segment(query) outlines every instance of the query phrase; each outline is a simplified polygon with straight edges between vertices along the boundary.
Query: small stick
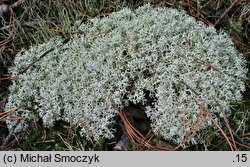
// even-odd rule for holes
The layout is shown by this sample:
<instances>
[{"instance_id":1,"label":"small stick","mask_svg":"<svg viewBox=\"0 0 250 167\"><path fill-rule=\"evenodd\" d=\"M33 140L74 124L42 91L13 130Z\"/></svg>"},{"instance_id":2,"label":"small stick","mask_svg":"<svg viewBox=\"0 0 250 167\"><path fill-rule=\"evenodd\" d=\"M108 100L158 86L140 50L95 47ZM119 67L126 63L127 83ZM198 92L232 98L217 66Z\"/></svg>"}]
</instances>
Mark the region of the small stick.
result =
<instances>
[{"instance_id":1,"label":"small stick","mask_svg":"<svg viewBox=\"0 0 250 167\"><path fill-rule=\"evenodd\" d=\"M195 95L199 95L196 91L182 80L181 79L180 83L184 84L187 88L191 90Z\"/></svg>"},{"instance_id":2,"label":"small stick","mask_svg":"<svg viewBox=\"0 0 250 167\"><path fill-rule=\"evenodd\" d=\"M227 118L226 119L226 114L224 110L217 100L212 96L213 99L216 103L220 109L222 113L224 120L229 131L232 139L233 141L233 145L235 149L236 151L237 149L237 148L234 138L233 134L231 129Z\"/></svg>"},{"instance_id":3,"label":"small stick","mask_svg":"<svg viewBox=\"0 0 250 167\"><path fill-rule=\"evenodd\" d=\"M26 0L18 0L18 1L11 5L10 8L16 8L17 7L25 1Z\"/></svg>"},{"instance_id":4,"label":"small stick","mask_svg":"<svg viewBox=\"0 0 250 167\"><path fill-rule=\"evenodd\" d=\"M27 70L37 62L39 61L44 57L51 52L55 50L55 48L52 48L48 50L41 55L38 59L34 61L30 64L24 69L18 73L18 75L21 74L25 73ZM70 39L66 38L68 39L66 39L63 41L62 42L62 43L59 47L68 42Z\"/></svg>"},{"instance_id":5,"label":"small stick","mask_svg":"<svg viewBox=\"0 0 250 167\"><path fill-rule=\"evenodd\" d=\"M7 80L16 80L16 77L7 77L3 78L0 78L0 81Z\"/></svg>"},{"instance_id":6,"label":"small stick","mask_svg":"<svg viewBox=\"0 0 250 167\"><path fill-rule=\"evenodd\" d=\"M39 22L40 21L35 21L25 22L21 23L21 26L24 27L32 27L38 25L42 23L43 24L52 24L52 25L56 23L60 23L60 21L58 20L52 21L54 20L46 20ZM0 32L1 31L7 30L15 26L14 22L13 24L8 25L0 28Z\"/></svg>"},{"instance_id":7,"label":"small stick","mask_svg":"<svg viewBox=\"0 0 250 167\"><path fill-rule=\"evenodd\" d=\"M210 120L218 127L224 137L227 141L232 151L234 151L233 147L229 139L225 133L216 121L210 116L209 115Z\"/></svg>"},{"instance_id":8,"label":"small stick","mask_svg":"<svg viewBox=\"0 0 250 167\"><path fill-rule=\"evenodd\" d=\"M210 68L218 72L220 71L212 65L210 64L206 61L200 59L194 56L190 56L193 57L196 62L197 60L197 62L202 64L208 67L209 68Z\"/></svg>"},{"instance_id":9,"label":"small stick","mask_svg":"<svg viewBox=\"0 0 250 167\"><path fill-rule=\"evenodd\" d=\"M48 50L39 57L38 59L34 61L30 64L23 70L18 73L19 74L23 74L24 73L32 66L42 58L48 54L49 53L53 51L54 51L55 48L52 48Z\"/></svg>"},{"instance_id":10,"label":"small stick","mask_svg":"<svg viewBox=\"0 0 250 167\"><path fill-rule=\"evenodd\" d=\"M241 1L239 0L235 0L225 11L214 24L214 26L217 26L225 16L235 5L238 1Z\"/></svg>"},{"instance_id":11,"label":"small stick","mask_svg":"<svg viewBox=\"0 0 250 167\"><path fill-rule=\"evenodd\" d=\"M0 150L4 150L6 147L6 146L10 140L11 138L14 134L15 130L17 126L20 122L20 120L18 120L14 126L13 126L8 135L5 139L0 147Z\"/></svg>"},{"instance_id":12,"label":"small stick","mask_svg":"<svg viewBox=\"0 0 250 167\"><path fill-rule=\"evenodd\" d=\"M242 135L243 137L250 136L250 132L246 133Z\"/></svg>"},{"instance_id":13,"label":"small stick","mask_svg":"<svg viewBox=\"0 0 250 167\"><path fill-rule=\"evenodd\" d=\"M236 132L232 131L233 134L234 136L239 142L245 145L249 145L249 143L244 141ZM233 139L232 140L233 140ZM234 141L233 141L234 142ZM236 142L236 141L235 142Z\"/></svg>"},{"instance_id":14,"label":"small stick","mask_svg":"<svg viewBox=\"0 0 250 167\"><path fill-rule=\"evenodd\" d=\"M6 14L11 13L9 12L13 10L12 9L17 7L25 1L23 0L19 0L17 1L13 4L12 5L6 4L1 0L0 3L0 13L1 11L0 17L4 17L3 16L6 12Z\"/></svg>"}]
</instances>

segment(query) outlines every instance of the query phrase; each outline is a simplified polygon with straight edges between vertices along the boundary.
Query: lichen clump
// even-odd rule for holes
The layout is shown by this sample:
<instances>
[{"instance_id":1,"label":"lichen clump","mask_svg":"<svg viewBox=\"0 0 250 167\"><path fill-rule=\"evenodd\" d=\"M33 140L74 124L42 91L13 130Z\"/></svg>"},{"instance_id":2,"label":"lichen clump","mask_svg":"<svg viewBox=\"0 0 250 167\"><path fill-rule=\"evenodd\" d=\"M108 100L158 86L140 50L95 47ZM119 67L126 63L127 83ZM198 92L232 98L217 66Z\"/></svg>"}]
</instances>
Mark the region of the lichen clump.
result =
<instances>
[{"instance_id":1,"label":"lichen clump","mask_svg":"<svg viewBox=\"0 0 250 167\"><path fill-rule=\"evenodd\" d=\"M211 113L214 118L220 123L222 117L220 109L214 99L218 101L228 115L230 115L230 102L241 99L244 88L244 79L246 75L245 61L242 55L238 53L228 35L223 32L217 33L213 27L209 27L189 16L183 11L163 7L156 8L146 4L134 11L125 9L102 18L93 18L82 24L78 21L71 29L73 34L67 42L61 37L55 37L48 42L22 51L16 56L15 65L10 71L12 75L17 77L10 89L10 95L5 109L7 110L15 107L19 107L17 114L26 118L19 123L16 129L17 131L27 126L27 122L37 114L43 121L44 125L51 127L56 121L61 119L81 127L83 135L87 135L96 139L100 137L112 138L115 133L113 127L114 119L122 108L132 103L144 106L146 114L150 119L152 128L159 128L158 133L166 139L179 144L195 121L203 103L206 111ZM208 119L200 130L214 125ZM15 121L7 121L9 128L15 125ZM198 122L202 121L205 115L203 112ZM43 54L51 49L45 56Z\"/></svg>"}]
</instances>

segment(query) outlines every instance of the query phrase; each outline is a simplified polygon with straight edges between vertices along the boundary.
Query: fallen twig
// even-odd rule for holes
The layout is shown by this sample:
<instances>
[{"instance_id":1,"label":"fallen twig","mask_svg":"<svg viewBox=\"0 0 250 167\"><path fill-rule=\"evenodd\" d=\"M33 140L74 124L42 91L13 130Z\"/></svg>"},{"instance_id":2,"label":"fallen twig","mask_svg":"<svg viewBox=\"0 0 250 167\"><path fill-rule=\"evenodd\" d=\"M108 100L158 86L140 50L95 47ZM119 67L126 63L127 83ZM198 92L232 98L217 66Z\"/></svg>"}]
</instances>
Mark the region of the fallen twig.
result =
<instances>
[{"instance_id":1,"label":"fallen twig","mask_svg":"<svg viewBox=\"0 0 250 167\"><path fill-rule=\"evenodd\" d=\"M18 1L14 3L11 5L10 4L10 8L15 8L22 4L25 0L18 0Z\"/></svg>"},{"instance_id":2,"label":"fallen twig","mask_svg":"<svg viewBox=\"0 0 250 167\"><path fill-rule=\"evenodd\" d=\"M17 120L16 124L13 126L8 135L5 139L0 147L0 150L5 150L6 148L6 146L9 142L11 138L14 134L16 128L20 122L20 120Z\"/></svg>"},{"instance_id":3,"label":"fallen twig","mask_svg":"<svg viewBox=\"0 0 250 167\"><path fill-rule=\"evenodd\" d=\"M197 124L202 112L205 111L204 103L202 103L202 105L198 114L197 115L195 120L193 124L192 123L192 127L189 131L185 137L181 142L175 149L176 150L177 150L184 144L189 141L190 141L190 139L194 137L198 131L202 126L208 118L210 115L210 113L208 112L206 112L206 115L202 120L197 126L198 127L195 127L196 125Z\"/></svg>"},{"instance_id":4,"label":"fallen twig","mask_svg":"<svg viewBox=\"0 0 250 167\"><path fill-rule=\"evenodd\" d=\"M121 118L123 122L128 135L132 141L134 143L138 142L140 144L143 146L144 146L150 149L154 149L154 147L148 143L148 142L142 134L136 129L135 129L129 121L125 113L126 112L121 111L119 112L120 118Z\"/></svg>"},{"instance_id":5,"label":"fallen twig","mask_svg":"<svg viewBox=\"0 0 250 167\"><path fill-rule=\"evenodd\" d=\"M25 1L23 0L18 0L18 1L11 5L7 4L3 3L5 2L0 1L1 2L0 7L0 19L2 17L3 18L5 14L8 14L11 10L12 12L12 9L17 7Z\"/></svg>"},{"instance_id":6,"label":"fallen twig","mask_svg":"<svg viewBox=\"0 0 250 167\"><path fill-rule=\"evenodd\" d=\"M22 27L31 27L41 24L53 24L60 23L60 21L56 20L44 20L42 21L36 21L24 22L19 25ZM15 26L14 22L13 24L8 25L0 28L0 32L1 31L7 30Z\"/></svg>"},{"instance_id":7,"label":"fallen twig","mask_svg":"<svg viewBox=\"0 0 250 167\"><path fill-rule=\"evenodd\" d=\"M250 132L246 133L242 135L243 137L250 136Z\"/></svg>"},{"instance_id":8,"label":"fallen twig","mask_svg":"<svg viewBox=\"0 0 250 167\"><path fill-rule=\"evenodd\" d=\"M30 64L24 69L18 73L18 75L23 74L25 72L32 66L37 62L39 61L49 53L55 50L55 48L52 48L48 50L41 55L38 59L34 61ZM63 41L62 42L61 46L69 41L71 39L66 38L68 39L66 39Z\"/></svg>"},{"instance_id":9,"label":"fallen twig","mask_svg":"<svg viewBox=\"0 0 250 167\"><path fill-rule=\"evenodd\" d=\"M199 95L194 89L182 80L181 79L180 83L184 84L187 88L191 90L195 95Z\"/></svg>"},{"instance_id":10,"label":"fallen twig","mask_svg":"<svg viewBox=\"0 0 250 167\"><path fill-rule=\"evenodd\" d=\"M214 26L217 26L225 16L235 5L238 1L242 1L240 0L235 0L225 11L214 24Z\"/></svg>"},{"instance_id":11,"label":"fallen twig","mask_svg":"<svg viewBox=\"0 0 250 167\"><path fill-rule=\"evenodd\" d=\"M0 78L0 81L7 80L16 80L16 78L14 77L6 77L4 78Z\"/></svg>"},{"instance_id":12,"label":"fallen twig","mask_svg":"<svg viewBox=\"0 0 250 167\"><path fill-rule=\"evenodd\" d=\"M236 151L237 149L237 148L234 138L234 136L231 129L227 118L226 117L225 111L224 110L216 99L212 96L212 97L220 109L221 111L225 122L230 134L233 141L234 147Z\"/></svg>"},{"instance_id":13,"label":"fallen twig","mask_svg":"<svg viewBox=\"0 0 250 167\"><path fill-rule=\"evenodd\" d=\"M194 60L198 62L198 63L202 63L200 64L207 66L210 70L210 68L214 70L215 71L219 72L219 70L212 65L206 61L200 59L194 56L190 56L194 58Z\"/></svg>"},{"instance_id":14,"label":"fallen twig","mask_svg":"<svg viewBox=\"0 0 250 167\"><path fill-rule=\"evenodd\" d=\"M244 141L237 133L233 131L234 132L232 132L234 136L241 144L248 145L250 146L250 143Z\"/></svg>"}]
</instances>

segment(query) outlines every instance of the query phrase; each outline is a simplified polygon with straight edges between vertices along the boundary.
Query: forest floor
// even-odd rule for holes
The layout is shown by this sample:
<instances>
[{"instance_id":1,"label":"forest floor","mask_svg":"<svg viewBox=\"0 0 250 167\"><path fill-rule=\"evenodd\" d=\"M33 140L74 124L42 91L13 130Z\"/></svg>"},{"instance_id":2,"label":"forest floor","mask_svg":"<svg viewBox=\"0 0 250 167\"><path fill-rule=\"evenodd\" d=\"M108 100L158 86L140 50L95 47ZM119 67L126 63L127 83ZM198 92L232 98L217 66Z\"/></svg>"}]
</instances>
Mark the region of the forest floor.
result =
<instances>
[{"instance_id":1,"label":"forest floor","mask_svg":"<svg viewBox=\"0 0 250 167\"><path fill-rule=\"evenodd\" d=\"M44 127L41 122L34 122L29 130L23 133L15 134L6 127L5 120L12 111L4 111L4 106L8 97L8 88L11 83L12 78L8 75L8 68L12 66L16 54L23 48L28 48L29 46L45 42L55 35L67 35L68 28L77 20L85 21L89 18L108 15L125 7L135 9L146 3L150 3L156 6L163 6L172 8L183 9L190 15L210 26L214 26L218 30L222 29L229 34L239 52L243 54L247 61L247 68L250 69L250 0L108 0L70 0L66 1L56 0L46 0L42 1L32 0L10 0L5 2L0 0L0 150L103 150L114 150L119 140L126 150L183 150L184 149L157 137L151 132L147 136L143 136L132 127L125 115L120 115L119 124L123 124L122 128L118 128L117 136L111 140L101 139L97 142L84 140L79 134L79 129L74 127L67 123L62 121L57 122L55 126L49 129ZM206 149L211 150L250 150L250 79L246 83L246 89L243 100L234 104L234 109L232 114L228 119L230 126L216 131L208 131L206 138L207 142ZM185 150L204 150L204 145L198 144L185 148ZM124 126L127 131L128 135L124 137ZM9 8L3 9L6 2ZM122 148L116 148L117 151Z\"/></svg>"}]
</instances>

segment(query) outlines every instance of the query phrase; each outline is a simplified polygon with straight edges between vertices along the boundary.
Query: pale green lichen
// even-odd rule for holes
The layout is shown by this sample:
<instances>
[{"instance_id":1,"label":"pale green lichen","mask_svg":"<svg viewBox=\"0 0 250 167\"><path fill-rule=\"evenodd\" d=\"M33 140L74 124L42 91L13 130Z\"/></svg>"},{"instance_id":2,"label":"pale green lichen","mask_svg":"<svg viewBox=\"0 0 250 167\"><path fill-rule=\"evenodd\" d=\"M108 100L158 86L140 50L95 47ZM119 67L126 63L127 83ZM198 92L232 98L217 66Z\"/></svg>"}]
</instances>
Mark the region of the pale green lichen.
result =
<instances>
[{"instance_id":1,"label":"pale green lichen","mask_svg":"<svg viewBox=\"0 0 250 167\"><path fill-rule=\"evenodd\" d=\"M75 33L67 43L62 44L63 39L59 37L53 38L47 43L32 47L19 53L16 57L14 66L10 71L12 75L19 77L10 88L10 94L5 110L15 107L19 107L18 114L27 118L18 126L17 131L24 126L26 121L32 118L32 113L38 113L46 126L53 126L54 122L61 119L82 127L82 132L95 138L104 137L109 138L113 137L114 131L111 126L118 111L130 103L141 104L145 106L147 115L151 120L153 129L159 126L157 133L162 135L166 139L179 144L185 136L184 124L187 119L189 129L195 120L201 104L205 103L205 109L220 123L221 112L212 97L216 98L229 116L230 112L229 102L242 99L241 93L245 89L243 80L246 76L245 60L236 50L227 34L223 32L217 33L213 27L209 27L189 16L185 12L167 8L154 8L148 4L133 11L126 8L107 17L91 19L84 24L76 23L71 30L82 33ZM42 58L22 74L17 75L44 53L51 48L56 48ZM214 126L208 119L201 129ZM14 125L16 121L7 121L9 128ZM149 98L155 99L153 103L149 103ZM198 123L205 117L203 113Z\"/></svg>"}]
</instances>

